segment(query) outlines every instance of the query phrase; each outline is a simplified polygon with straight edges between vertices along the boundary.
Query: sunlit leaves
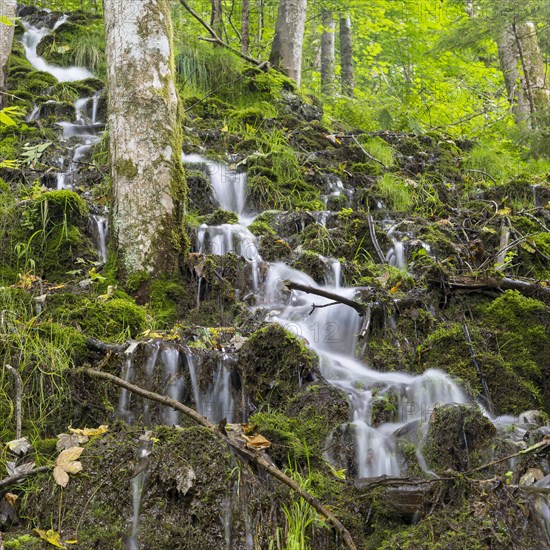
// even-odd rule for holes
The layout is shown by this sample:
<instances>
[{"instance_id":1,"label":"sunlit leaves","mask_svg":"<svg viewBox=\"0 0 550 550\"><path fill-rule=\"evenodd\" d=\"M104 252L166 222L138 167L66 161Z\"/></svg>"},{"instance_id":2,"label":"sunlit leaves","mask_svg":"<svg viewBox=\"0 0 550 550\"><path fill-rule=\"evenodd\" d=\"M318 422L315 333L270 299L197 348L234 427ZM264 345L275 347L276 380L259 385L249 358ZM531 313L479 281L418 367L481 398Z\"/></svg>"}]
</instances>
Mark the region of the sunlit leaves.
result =
<instances>
[{"instance_id":1,"label":"sunlit leaves","mask_svg":"<svg viewBox=\"0 0 550 550\"><path fill-rule=\"evenodd\" d=\"M59 455L56 461L56 465L53 472L54 478L57 484L63 487L66 487L69 481L69 474L76 474L82 470L82 463L78 460L84 449L81 447L71 447L71 448L63 450Z\"/></svg>"}]
</instances>

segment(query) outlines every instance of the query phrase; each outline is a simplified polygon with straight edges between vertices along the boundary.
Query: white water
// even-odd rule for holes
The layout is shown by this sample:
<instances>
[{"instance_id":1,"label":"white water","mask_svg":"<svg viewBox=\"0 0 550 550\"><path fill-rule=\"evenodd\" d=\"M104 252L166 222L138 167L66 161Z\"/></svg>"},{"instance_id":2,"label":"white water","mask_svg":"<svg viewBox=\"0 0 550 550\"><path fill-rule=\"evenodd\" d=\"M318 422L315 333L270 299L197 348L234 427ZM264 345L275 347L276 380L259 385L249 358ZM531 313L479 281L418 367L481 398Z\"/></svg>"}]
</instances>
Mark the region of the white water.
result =
<instances>
[{"instance_id":1,"label":"white water","mask_svg":"<svg viewBox=\"0 0 550 550\"><path fill-rule=\"evenodd\" d=\"M96 248L98 252L98 256L103 264L107 261L107 249L108 225L108 220L105 216L93 215L90 218L92 226L92 234Z\"/></svg>"},{"instance_id":2,"label":"white water","mask_svg":"<svg viewBox=\"0 0 550 550\"><path fill-rule=\"evenodd\" d=\"M68 20L68 16L63 16L54 26L52 30L46 27L38 28L31 25L23 20L21 20L26 32L23 34L22 41L27 58L33 67L38 70L46 72L54 76L60 82L71 82L93 77L94 76L91 72L84 68L78 67L73 67L65 68L49 64L46 60L37 54L37 46L42 39L63 24Z\"/></svg>"}]
</instances>

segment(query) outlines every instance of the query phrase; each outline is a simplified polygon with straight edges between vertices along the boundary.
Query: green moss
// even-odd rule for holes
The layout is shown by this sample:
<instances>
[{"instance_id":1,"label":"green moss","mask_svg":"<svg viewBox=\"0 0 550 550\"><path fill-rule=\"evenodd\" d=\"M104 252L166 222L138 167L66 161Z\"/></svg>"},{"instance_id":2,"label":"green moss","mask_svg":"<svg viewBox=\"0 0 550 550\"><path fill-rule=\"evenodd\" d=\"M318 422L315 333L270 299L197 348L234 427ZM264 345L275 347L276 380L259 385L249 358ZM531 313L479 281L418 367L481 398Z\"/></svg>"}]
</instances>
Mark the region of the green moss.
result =
<instances>
[{"instance_id":1,"label":"green moss","mask_svg":"<svg viewBox=\"0 0 550 550\"><path fill-rule=\"evenodd\" d=\"M259 249L260 256L266 261L273 262L288 259L292 251L291 247L287 242L276 235L270 234L263 237L260 242Z\"/></svg>"},{"instance_id":2,"label":"green moss","mask_svg":"<svg viewBox=\"0 0 550 550\"><path fill-rule=\"evenodd\" d=\"M182 318L185 314L189 305L189 296L186 286L179 282L156 280L151 283L150 301L150 305L156 324L164 328L172 326L177 320Z\"/></svg>"},{"instance_id":3,"label":"green moss","mask_svg":"<svg viewBox=\"0 0 550 550\"><path fill-rule=\"evenodd\" d=\"M312 379L318 368L318 358L297 336L287 330L282 325L273 324L256 331L243 346L241 352L241 365L243 382L247 395L258 404L275 407L282 406L296 390L300 381L305 382Z\"/></svg>"},{"instance_id":4,"label":"green moss","mask_svg":"<svg viewBox=\"0 0 550 550\"><path fill-rule=\"evenodd\" d=\"M226 224L236 224L239 222L239 218L237 214L233 212L222 210L224 209L218 209L210 215L204 216L200 218L200 222L211 226Z\"/></svg>"},{"instance_id":5,"label":"green moss","mask_svg":"<svg viewBox=\"0 0 550 550\"><path fill-rule=\"evenodd\" d=\"M126 159L119 159L116 164L116 170L118 175L125 178L130 179L137 177L138 172L137 168L134 163L130 160Z\"/></svg>"},{"instance_id":6,"label":"green moss","mask_svg":"<svg viewBox=\"0 0 550 550\"><path fill-rule=\"evenodd\" d=\"M15 160L17 159L20 151L20 147L19 140L16 136L8 136L1 140L0 141L0 158L4 159Z\"/></svg>"},{"instance_id":7,"label":"green moss","mask_svg":"<svg viewBox=\"0 0 550 550\"><path fill-rule=\"evenodd\" d=\"M490 420L484 415L479 407L463 405L446 405L434 409L430 418L428 432L422 450L425 459L429 467L440 473L450 468L456 471L465 471L475 467L487 461L490 457L490 446L496 433L496 429Z\"/></svg>"},{"instance_id":8,"label":"green moss","mask_svg":"<svg viewBox=\"0 0 550 550\"><path fill-rule=\"evenodd\" d=\"M144 309L128 300L116 298L106 302L84 298L72 306L58 309L56 314L66 318L68 322L78 324L84 334L107 342L124 341L129 338L134 338L145 329L147 318Z\"/></svg>"},{"instance_id":9,"label":"green moss","mask_svg":"<svg viewBox=\"0 0 550 550\"><path fill-rule=\"evenodd\" d=\"M275 231L272 228L267 222L256 219L253 223L248 226L248 230L256 236L260 236L275 235Z\"/></svg>"}]
</instances>

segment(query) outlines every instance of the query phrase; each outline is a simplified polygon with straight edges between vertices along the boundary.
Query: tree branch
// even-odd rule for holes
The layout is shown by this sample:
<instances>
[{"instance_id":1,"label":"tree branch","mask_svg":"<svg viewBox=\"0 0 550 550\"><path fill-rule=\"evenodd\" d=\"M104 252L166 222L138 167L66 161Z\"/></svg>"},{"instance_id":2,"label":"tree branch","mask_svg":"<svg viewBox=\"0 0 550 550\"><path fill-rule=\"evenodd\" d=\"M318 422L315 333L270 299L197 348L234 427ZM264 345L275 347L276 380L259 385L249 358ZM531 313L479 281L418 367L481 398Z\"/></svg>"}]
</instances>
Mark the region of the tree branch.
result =
<instances>
[{"instance_id":1,"label":"tree branch","mask_svg":"<svg viewBox=\"0 0 550 550\"><path fill-rule=\"evenodd\" d=\"M247 448L239 442L222 433L218 427L214 425L194 410L169 397L148 391L138 386L131 384L116 376L91 368L83 368L82 371L91 377L107 381L125 389L137 395L171 408L180 412L200 425L208 429L211 434L222 440L235 450L238 456L245 457L263 470L289 487L313 507L343 538L349 550L358 550L349 532L333 513L318 500L266 459L262 454Z\"/></svg>"},{"instance_id":2,"label":"tree branch","mask_svg":"<svg viewBox=\"0 0 550 550\"><path fill-rule=\"evenodd\" d=\"M290 281L285 281L285 286L291 290L296 290L320 296L348 306L354 309L362 316L366 312L367 305L360 302L343 297L339 295L320 288L317 288Z\"/></svg>"},{"instance_id":3,"label":"tree branch","mask_svg":"<svg viewBox=\"0 0 550 550\"><path fill-rule=\"evenodd\" d=\"M27 472L23 472L7 478L0 480L0 491L15 484L26 477L27 477L48 471L53 467L49 466L43 466L34 469Z\"/></svg>"},{"instance_id":4,"label":"tree branch","mask_svg":"<svg viewBox=\"0 0 550 550\"><path fill-rule=\"evenodd\" d=\"M212 38L210 39L203 39L217 44L231 51L248 62L258 66L265 65L267 62L258 60L229 45L221 39L210 25L188 4L186 0L179 0L182 5L210 34Z\"/></svg>"},{"instance_id":5,"label":"tree branch","mask_svg":"<svg viewBox=\"0 0 550 550\"><path fill-rule=\"evenodd\" d=\"M20 376L16 369L10 365L6 365L6 369L11 372L15 380L16 398L16 439L20 439L22 435L22 408L21 404L22 394L22 381Z\"/></svg>"}]
</instances>

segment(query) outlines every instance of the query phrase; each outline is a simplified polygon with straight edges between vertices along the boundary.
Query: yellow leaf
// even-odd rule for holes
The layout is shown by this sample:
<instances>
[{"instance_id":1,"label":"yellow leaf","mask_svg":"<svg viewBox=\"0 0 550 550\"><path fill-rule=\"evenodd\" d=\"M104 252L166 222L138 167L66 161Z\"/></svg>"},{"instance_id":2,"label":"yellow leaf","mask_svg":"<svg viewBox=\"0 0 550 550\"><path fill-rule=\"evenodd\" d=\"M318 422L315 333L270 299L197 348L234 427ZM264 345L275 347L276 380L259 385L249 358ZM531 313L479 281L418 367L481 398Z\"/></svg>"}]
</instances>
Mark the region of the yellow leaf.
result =
<instances>
[{"instance_id":1,"label":"yellow leaf","mask_svg":"<svg viewBox=\"0 0 550 550\"><path fill-rule=\"evenodd\" d=\"M246 441L246 446L255 449L260 450L268 448L271 446L271 442L261 435L260 434L252 436L247 436L243 434L242 438L243 437Z\"/></svg>"},{"instance_id":2,"label":"yellow leaf","mask_svg":"<svg viewBox=\"0 0 550 550\"><path fill-rule=\"evenodd\" d=\"M90 437L98 436L108 432L108 425L102 425L95 429L91 428L77 429L69 428L69 431L74 434Z\"/></svg>"},{"instance_id":3,"label":"yellow leaf","mask_svg":"<svg viewBox=\"0 0 550 550\"><path fill-rule=\"evenodd\" d=\"M61 538L60 534L52 529L45 531L37 529L32 530L43 540L54 546L58 548L67 548L61 542Z\"/></svg>"},{"instance_id":4,"label":"yellow leaf","mask_svg":"<svg viewBox=\"0 0 550 550\"><path fill-rule=\"evenodd\" d=\"M506 207L497 211L500 216L508 216L512 212L510 208Z\"/></svg>"},{"instance_id":5,"label":"yellow leaf","mask_svg":"<svg viewBox=\"0 0 550 550\"><path fill-rule=\"evenodd\" d=\"M56 483L63 487L66 487L69 481L68 473L75 474L82 470L82 462L77 461L84 449L81 447L72 447L62 451L56 460L56 464L53 473Z\"/></svg>"},{"instance_id":6,"label":"yellow leaf","mask_svg":"<svg viewBox=\"0 0 550 550\"><path fill-rule=\"evenodd\" d=\"M402 281L398 281L397 284L390 289L390 293L396 293L399 289L402 284Z\"/></svg>"}]
</instances>

